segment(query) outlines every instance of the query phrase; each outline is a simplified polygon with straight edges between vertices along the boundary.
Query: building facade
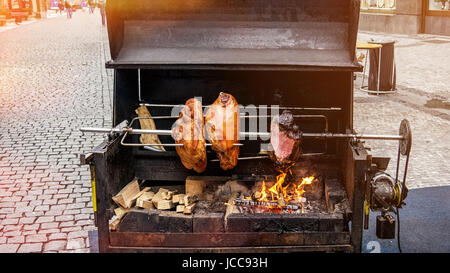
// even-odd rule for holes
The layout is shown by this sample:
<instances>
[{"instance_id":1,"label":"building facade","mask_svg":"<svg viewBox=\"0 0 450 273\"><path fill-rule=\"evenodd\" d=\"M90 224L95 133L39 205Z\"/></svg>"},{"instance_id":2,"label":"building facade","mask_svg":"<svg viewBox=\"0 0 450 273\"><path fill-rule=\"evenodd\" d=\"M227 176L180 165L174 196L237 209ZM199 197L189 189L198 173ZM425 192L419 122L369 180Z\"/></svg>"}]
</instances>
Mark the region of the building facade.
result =
<instances>
[{"instance_id":1,"label":"building facade","mask_svg":"<svg viewBox=\"0 0 450 273\"><path fill-rule=\"evenodd\" d=\"M389 33L412 34L423 33L443 35L450 35L450 0L361 0L360 30L364 30Z\"/></svg>"},{"instance_id":2,"label":"building facade","mask_svg":"<svg viewBox=\"0 0 450 273\"><path fill-rule=\"evenodd\" d=\"M17 16L23 16L24 12L30 16L33 16L39 18L45 17L45 15L49 5L49 0L0 0L0 15L5 15L8 19Z\"/></svg>"}]
</instances>

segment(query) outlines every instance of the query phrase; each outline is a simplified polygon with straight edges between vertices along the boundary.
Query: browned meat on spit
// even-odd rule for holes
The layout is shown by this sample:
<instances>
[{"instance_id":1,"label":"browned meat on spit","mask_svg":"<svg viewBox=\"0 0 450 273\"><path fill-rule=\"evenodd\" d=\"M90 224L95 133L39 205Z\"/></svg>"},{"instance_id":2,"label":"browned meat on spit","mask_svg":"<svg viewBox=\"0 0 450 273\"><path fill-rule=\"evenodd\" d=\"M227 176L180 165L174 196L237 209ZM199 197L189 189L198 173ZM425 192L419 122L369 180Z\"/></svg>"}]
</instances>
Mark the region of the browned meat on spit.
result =
<instances>
[{"instance_id":1,"label":"browned meat on spit","mask_svg":"<svg viewBox=\"0 0 450 273\"><path fill-rule=\"evenodd\" d=\"M201 102L191 97L186 103L172 129L172 136L177 144L183 144L183 146L176 146L176 150L180 158L183 165L188 169L194 169L196 172L201 173L206 169L207 161L205 142L203 131L204 125L203 112Z\"/></svg>"},{"instance_id":2,"label":"browned meat on spit","mask_svg":"<svg viewBox=\"0 0 450 273\"><path fill-rule=\"evenodd\" d=\"M290 111L286 110L282 114L274 117L271 122L271 135L270 142L272 146L273 150L270 155L272 160L276 162L277 164L282 166L291 164L298 160L301 153L301 145L302 133L299 128L294 122L294 116Z\"/></svg>"},{"instance_id":3,"label":"browned meat on spit","mask_svg":"<svg viewBox=\"0 0 450 273\"><path fill-rule=\"evenodd\" d=\"M216 152L222 169L227 170L236 166L238 162L239 148L238 146L234 146L235 143L239 143L239 132L240 128L239 115L239 109L237 101L232 95L221 92L218 97L208 110L205 117L205 123L207 135L209 140L212 145L212 149Z\"/></svg>"}]
</instances>

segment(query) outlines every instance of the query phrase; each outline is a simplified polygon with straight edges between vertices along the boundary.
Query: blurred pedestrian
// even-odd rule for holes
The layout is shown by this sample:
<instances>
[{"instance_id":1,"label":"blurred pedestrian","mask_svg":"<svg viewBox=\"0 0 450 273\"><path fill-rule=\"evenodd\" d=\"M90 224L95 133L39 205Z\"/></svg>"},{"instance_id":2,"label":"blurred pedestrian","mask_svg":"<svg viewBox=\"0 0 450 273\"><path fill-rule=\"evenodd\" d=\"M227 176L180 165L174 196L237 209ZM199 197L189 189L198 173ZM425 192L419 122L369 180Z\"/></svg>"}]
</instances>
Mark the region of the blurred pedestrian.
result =
<instances>
[{"instance_id":1,"label":"blurred pedestrian","mask_svg":"<svg viewBox=\"0 0 450 273\"><path fill-rule=\"evenodd\" d=\"M65 6L67 14L67 18L70 19L72 18L72 4L70 2L66 0L65 2Z\"/></svg>"},{"instance_id":2,"label":"blurred pedestrian","mask_svg":"<svg viewBox=\"0 0 450 273\"><path fill-rule=\"evenodd\" d=\"M89 13L92 14L94 13L95 9L95 4L94 0L88 0L89 9Z\"/></svg>"},{"instance_id":3,"label":"blurred pedestrian","mask_svg":"<svg viewBox=\"0 0 450 273\"><path fill-rule=\"evenodd\" d=\"M105 8L106 4L106 0L99 0L98 3L98 7L99 7L102 18L102 25L104 26L106 23L106 13Z\"/></svg>"},{"instance_id":4,"label":"blurred pedestrian","mask_svg":"<svg viewBox=\"0 0 450 273\"><path fill-rule=\"evenodd\" d=\"M58 2L58 6L60 14L62 15L62 13L64 9L64 2L63 0L59 0Z\"/></svg>"}]
</instances>

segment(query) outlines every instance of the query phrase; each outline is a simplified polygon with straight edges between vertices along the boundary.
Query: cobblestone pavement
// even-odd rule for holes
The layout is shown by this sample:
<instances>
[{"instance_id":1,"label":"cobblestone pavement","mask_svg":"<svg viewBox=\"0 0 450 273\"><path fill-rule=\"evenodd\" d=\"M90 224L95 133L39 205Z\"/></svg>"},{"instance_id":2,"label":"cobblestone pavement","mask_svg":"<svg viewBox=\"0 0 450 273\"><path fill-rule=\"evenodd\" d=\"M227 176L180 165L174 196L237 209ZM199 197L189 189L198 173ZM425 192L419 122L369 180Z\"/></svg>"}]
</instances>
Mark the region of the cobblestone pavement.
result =
<instances>
[{"instance_id":1,"label":"cobblestone pavement","mask_svg":"<svg viewBox=\"0 0 450 273\"><path fill-rule=\"evenodd\" d=\"M367 42L370 38L391 40L395 40L395 57L397 69L397 92L393 94L379 95L370 95L360 90L361 82L361 74L355 83L354 126L359 133L394 134L398 133L400 122L405 118L409 120L413 136L413 142L408 170L407 183L410 188L418 188L436 186L450 185L450 161L448 157L450 151L450 37L430 35L389 35L377 33L363 32L358 34L358 41ZM372 148L371 154L391 157L391 162L388 170L391 174L395 174L395 170L398 145L396 141L375 141L369 140L366 145ZM439 108L426 107L427 102L433 99L443 102Z\"/></svg>"},{"instance_id":2,"label":"cobblestone pavement","mask_svg":"<svg viewBox=\"0 0 450 273\"><path fill-rule=\"evenodd\" d=\"M101 19L98 12L94 15L77 11L70 21L63 16L35 22L17 27L0 33L0 129L0 252L61 252L68 251L89 252L88 231L94 229L90 185L90 176L87 166L79 166L78 154L90 151L93 147L101 142L103 137L94 135L82 135L77 129L84 126L110 126L111 102L107 76L104 68L106 32L101 25Z\"/></svg>"},{"instance_id":3,"label":"cobblestone pavement","mask_svg":"<svg viewBox=\"0 0 450 273\"><path fill-rule=\"evenodd\" d=\"M84 126L111 127L111 95L112 73L104 68L105 61L109 59L106 31L101 25L98 10L95 15L81 12L74 13L73 20L68 20L63 16L35 22L0 32L0 162L0 252L88 252L90 244L87 233L94 228L88 167L79 165L78 154L88 152L103 140L103 135L83 135L77 130ZM412 156L408 173L408 183L411 188L450 185L449 161L446 157L449 152L449 130L450 114L446 109L428 108L423 103L435 97L445 101L449 98L449 47L443 43L426 42L433 39L450 40L444 37L419 36L389 36L397 40L398 93L392 95L374 96L355 89L355 129L361 133L377 133L396 134L401 120L408 117L413 131ZM395 142L383 141L367 141L374 155L381 155L396 158L397 146ZM374 33L360 33L360 40L382 36ZM354 86L359 86L361 80L359 76ZM390 169L395 165L393 159Z\"/></svg>"}]
</instances>

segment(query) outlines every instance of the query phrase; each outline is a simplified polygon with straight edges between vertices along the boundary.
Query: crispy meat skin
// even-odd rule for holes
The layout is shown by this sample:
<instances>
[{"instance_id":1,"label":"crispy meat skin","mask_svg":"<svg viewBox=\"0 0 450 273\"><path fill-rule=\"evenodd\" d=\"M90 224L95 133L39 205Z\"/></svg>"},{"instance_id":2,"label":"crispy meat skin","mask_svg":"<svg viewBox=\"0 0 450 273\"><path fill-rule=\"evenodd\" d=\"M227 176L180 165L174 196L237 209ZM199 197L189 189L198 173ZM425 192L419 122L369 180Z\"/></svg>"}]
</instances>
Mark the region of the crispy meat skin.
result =
<instances>
[{"instance_id":1,"label":"crispy meat skin","mask_svg":"<svg viewBox=\"0 0 450 273\"><path fill-rule=\"evenodd\" d=\"M239 147L232 144L239 143L238 136L239 138L239 109L237 101L232 95L221 92L219 96L207 111L205 118L206 131L213 150L216 151L222 169L226 170L234 168L238 164Z\"/></svg>"},{"instance_id":2,"label":"crispy meat skin","mask_svg":"<svg viewBox=\"0 0 450 273\"><path fill-rule=\"evenodd\" d=\"M294 118L291 112L286 110L280 115L273 118L271 122L271 138L270 142L273 148L273 151L270 155L272 160L276 162L280 166L288 165L296 161L299 157L301 153L301 143L302 133L298 127L294 122Z\"/></svg>"},{"instance_id":3,"label":"crispy meat skin","mask_svg":"<svg viewBox=\"0 0 450 273\"><path fill-rule=\"evenodd\" d=\"M193 169L199 173L203 172L206 168L207 162L205 140L203 133L204 124L202 107L200 101L199 101L191 97L186 103L172 129L172 136L176 143L181 143L185 146L177 146L176 150L184 166L188 169Z\"/></svg>"}]
</instances>

